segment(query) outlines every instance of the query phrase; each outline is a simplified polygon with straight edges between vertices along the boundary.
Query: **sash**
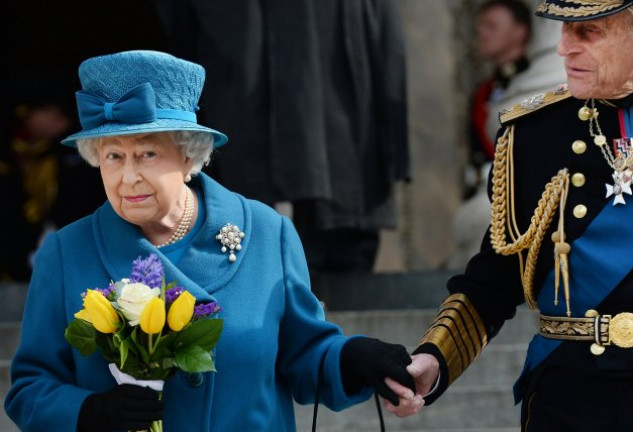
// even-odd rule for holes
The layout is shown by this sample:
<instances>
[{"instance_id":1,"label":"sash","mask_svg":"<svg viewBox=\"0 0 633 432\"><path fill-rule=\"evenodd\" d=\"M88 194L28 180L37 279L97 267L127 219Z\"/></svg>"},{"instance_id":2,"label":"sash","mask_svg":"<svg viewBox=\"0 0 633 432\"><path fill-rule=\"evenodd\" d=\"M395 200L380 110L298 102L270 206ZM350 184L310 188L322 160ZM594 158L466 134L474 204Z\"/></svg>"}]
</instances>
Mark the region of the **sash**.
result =
<instances>
[{"instance_id":1,"label":"sash","mask_svg":"<svg viewBox=\"0 0 633 432\"><path fill-rule=\"evenodd\" d=\"M628 229L627 222L633 220L633 203L615 206L610 201L592 222L583 235L572 243L569 257L571 304L571 317L583 317L587 309L595 309L633 269L633 261L630 256L633 239L633 230ZM524 368L514 387L515 403L520 402L524 394L527 375L564 341L546 338L537 334L529 345ZM554 269L548 275L538 296L537 302L539 309L543 314L553 316L565 316L566 308L561 289L558 307L554 305L555 284Z\"/></svg>"}]
</instances>

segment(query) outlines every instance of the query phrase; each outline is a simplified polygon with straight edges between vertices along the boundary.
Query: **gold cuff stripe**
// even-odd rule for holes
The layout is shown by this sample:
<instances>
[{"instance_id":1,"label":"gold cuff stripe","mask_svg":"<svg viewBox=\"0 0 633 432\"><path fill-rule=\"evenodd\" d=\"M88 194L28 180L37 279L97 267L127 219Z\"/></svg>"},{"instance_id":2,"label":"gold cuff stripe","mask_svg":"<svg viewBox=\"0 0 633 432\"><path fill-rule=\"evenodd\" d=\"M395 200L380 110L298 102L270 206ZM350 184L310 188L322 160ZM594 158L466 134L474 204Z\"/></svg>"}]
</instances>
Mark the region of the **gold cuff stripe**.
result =
<instances>
[{"instance_id":1,"label":"gold cuff stripe","mask_svg":"<svg viewBox=\"0 0 633 432\"><path fill-rule=\"evenodd\" d=\"M487 337L485 328L482 321L480 319L477 311L467 297L462 294L457 294L450 297L455 297L450 304L447 300L445 303L446 308L450 307L461 312L464 316L468 317L469 327L472 327L477 337L476 343L478 346L485 345ZM469 332L470 335L473 332Z\"/></svg>"},{"instance_id":2,"label":"gold cuff stripe","mask_svg":"<svg viewBox=\"0 0 633 432\"><path fill-rule=\"evenodd\" d=\"M455 309L445 309L436 319L434 325L444 325L452 335L456 335L455 339L459 340L458 348L463 355L469 364L475 357L478 344L475 343L471 334L472 327L468 325L462 315ZM459 331L466 328L466 332Z\"/></svg>"},{"instance_id":3,"label":"gold cuff stripe","mask_svg":"<svg viewBox=\"0 0 633 432\"><path fill-rule=\"evenodd\" d=\"M443 302L433 323L422 338L420 344L429 343L435 345L439 350L447 364L449 384L455 380L477 357L487 342L487 335L483 324L475 308L464 294L455 294L450 296Z\"/></svg>"},{"instance_id":4,"label":"gold cuff stripe","mask_svg":"<svg viewBox=\"0 0 633 432\"><path fill-rule=\"evenodd\" d=\"M431 328L423 338L421 343L429 343L435 345L439 350L447 364L449 383L455 380L468 365L464 360L458 349L456 349L456 342L454 337L446 327L442 326L436 326Z\"/></svg>"},{"instance_id":5,"label":"gold cuff stripe","mask_svg":"<svg viewBox=\"0 0 633 432\"><path fill-rule=\"evenodd\" d=\"M464 366L465 366L471 363L473 355L469 351L466 343L464 334L460 332L455 324L455 322L450 319L442 318L438 318L434 324L434 327L443 327L450 335L454 342L453 345L455 346Z\"/></svg>"}]
</instances>

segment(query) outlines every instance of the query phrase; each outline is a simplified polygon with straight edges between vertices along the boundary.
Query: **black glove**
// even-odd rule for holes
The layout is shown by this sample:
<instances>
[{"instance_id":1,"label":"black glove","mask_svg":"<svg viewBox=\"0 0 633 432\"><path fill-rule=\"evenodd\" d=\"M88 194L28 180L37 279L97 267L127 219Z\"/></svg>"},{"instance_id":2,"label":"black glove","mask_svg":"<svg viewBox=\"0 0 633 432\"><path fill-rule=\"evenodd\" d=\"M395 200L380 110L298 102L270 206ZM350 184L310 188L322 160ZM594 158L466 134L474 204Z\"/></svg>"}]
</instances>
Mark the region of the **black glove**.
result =
<instances>
[{"instance_id":1,"label":"black glove","mask_svg":"<svg viewBox=\"0 0 633 432\"><path fill-rule=\"evenodd\" d=\"M105 393L98 393L88 396L81 407L78 420L77 432L94 432L109 431L114 429L135 430L147 430L153 421L162 419L164 407L163 403L159 398L159 393L149 388L128 384L122 384Z\"/></svg>"},{"instance_id":2,"label":"black glove","mask_svg":"<svg viewBox=\"0 0 633 432\"><path fill-rule=\"evenodd\" d=\"M413 379L406 370L406 366L411 363L411 358L404 346L395 344L386 343L376 339L361 337L351 339L343 346L340 358L343 387L347 394L354 394L359 392L363 386L373 387L379 395L397 406L400 398L385 384L384 379L388 377L411 389L415 394L415 384Z\"/></svg>"}]
</instances>

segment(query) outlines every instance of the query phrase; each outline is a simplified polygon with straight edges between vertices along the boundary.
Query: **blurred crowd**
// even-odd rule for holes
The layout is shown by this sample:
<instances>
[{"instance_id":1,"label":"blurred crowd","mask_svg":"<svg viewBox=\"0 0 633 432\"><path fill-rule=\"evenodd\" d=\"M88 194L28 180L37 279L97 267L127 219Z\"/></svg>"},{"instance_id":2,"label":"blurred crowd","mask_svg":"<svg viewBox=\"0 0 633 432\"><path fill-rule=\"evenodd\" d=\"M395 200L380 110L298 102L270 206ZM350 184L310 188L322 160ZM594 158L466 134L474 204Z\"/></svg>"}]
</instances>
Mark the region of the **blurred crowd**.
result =
<instances>
[{"instance_id":1,"label":"blurred crowd","mask_svg":"<svg viewBox=\"0 0 633 432\"><path fill-rule=\"evenodd\" d=\"M3 91L0 154L0 191L2 238L20 239L0 249L0 281L28 281L32 256L45 234L92 212L106 200L97 171L87 166L74 151L59 145L60 138L78 129L75 110L76 69L82 58L129 49L158 49L201 64L214 75L203 90L199 122L215 126L229 135L229 144L218 152L206 171L234 191L266 203L291 216L301 237L312 273L369 273L374 268L382 230L396 228L398 219L394 188L411 178L404 29L397 0L318 0L287 0L206 2L201 0L110 1L107 7L74 0L53 4L39 0L26 3L12 0L7 7L10 69L2 72ZM554 87L565 79L560 63L552 60L556 28L532 28L533 5L516 0L492 0L477 3L475 48L480 61L488 72L471 94L467 144L469 159L463 170L463 204L453 222L455 253L445 266L461 268L483 235L489 216L485 185L493 153L498 111L517 99Z\"/></svg>"}]
</instances>

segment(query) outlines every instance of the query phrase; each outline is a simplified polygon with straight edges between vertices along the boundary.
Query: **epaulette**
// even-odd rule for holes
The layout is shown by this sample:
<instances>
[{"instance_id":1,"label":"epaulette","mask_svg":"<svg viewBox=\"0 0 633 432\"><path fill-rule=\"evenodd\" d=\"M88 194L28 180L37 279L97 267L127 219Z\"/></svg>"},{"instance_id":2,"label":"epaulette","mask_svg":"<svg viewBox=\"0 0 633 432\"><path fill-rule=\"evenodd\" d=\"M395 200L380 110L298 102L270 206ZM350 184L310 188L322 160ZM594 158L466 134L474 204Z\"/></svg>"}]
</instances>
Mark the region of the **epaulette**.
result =
<instances>
[{"instance_id":1,"label":"epaulette","mask_svg":"<svg viewBox=\"0 0 633 432\"><path fill-rule=\"evenodd\" d=\"M527 114L532 113L542 108L567 98L571 97L571 93L569 92L566 84L562 84L553 90L530 97L511 107L503 110L499 114L499 118L502 125L504 125L508 122Z\"/></svg>"}]
</instances>

